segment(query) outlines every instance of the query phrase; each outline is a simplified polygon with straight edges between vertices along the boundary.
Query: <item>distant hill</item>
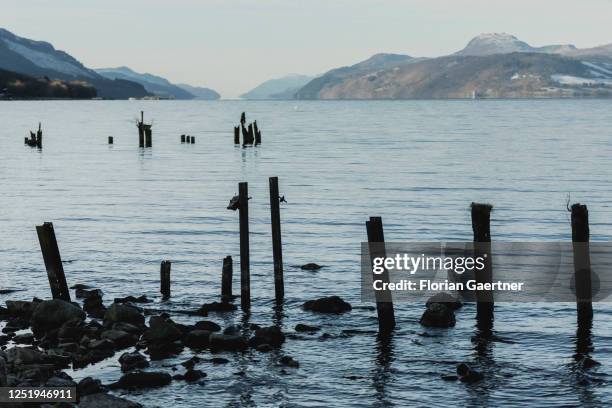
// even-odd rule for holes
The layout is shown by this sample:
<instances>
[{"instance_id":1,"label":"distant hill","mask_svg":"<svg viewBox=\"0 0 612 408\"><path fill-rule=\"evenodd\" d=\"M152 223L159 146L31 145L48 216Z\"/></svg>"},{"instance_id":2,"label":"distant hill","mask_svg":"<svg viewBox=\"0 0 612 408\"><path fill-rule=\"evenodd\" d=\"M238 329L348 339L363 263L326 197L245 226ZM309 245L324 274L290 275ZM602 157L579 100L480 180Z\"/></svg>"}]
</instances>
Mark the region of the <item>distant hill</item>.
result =
<instances>
[{"instance_id":1,"label":"distant hill","mask_svg":"<svg viewBox=\"0 0 612 408\"><path fill-rule=\"evenodd\" d=\"M140 97L150 95L142 85L131 81L123 80L110 80L89 69L76 59L67 53L55 49L51 44L41 41L36 41L20 37L0 27L0 68L9 71L33 77L47 77L51 79L58 79L64 81L80 81L85 82L96 88L98 97L124 99L131 97Z\"/></svg>"},{"instance_id":2,"label":"distant hill","mask_svg":"<svg viewBox=\"0 0 612 408\"><path fill-rule=\"evenodd\" d=\"M97 96L95 88L87 83L76 81L51 80L48 78L36 78L13 72L0 69L0 99L23 98L60 98L83 99L90 99Z\"/></svg>"},{"instance_id":3,"label":"distant hill","mask_svg":"<svg viewBox=\"0 0 612 408\"><path fill-rule=\"evenodd\" d=\"M221 96L220 94L210 88L194 86L186 84L181 83L176 85L189 93L194 96L195 99L210 100L218 100Z\"/></svg>"},{"instance_id":4,"label":"distant hill","mask_svg":"<svg viewBox=\"0 0 612 408\"><path fill-rule=\"evenodd\" d=\"M508 33L481 34L471 40L463 50L449 56L434 58L414 58L404 55L378 54L367 60L351 66L334 69L304 85L295 95L299 99L397 99L452 98L603 97L612 97L612 44L588 49L579 49L572 45L553 45L534 47Z\"/></svg>"},{"instance_id":5,"label":"distant hill","mask_svg":"<svg viewBox=\"0 0 612 408\"><path fill-rule=\"evenodd\" d=\"M281 99L293 99L296 92L315 77L304 75L292 74L279 78L277 78L266 81L249 91L241 95L241 98L245 99L258 100Z\"/></svg>"}]
</instances>

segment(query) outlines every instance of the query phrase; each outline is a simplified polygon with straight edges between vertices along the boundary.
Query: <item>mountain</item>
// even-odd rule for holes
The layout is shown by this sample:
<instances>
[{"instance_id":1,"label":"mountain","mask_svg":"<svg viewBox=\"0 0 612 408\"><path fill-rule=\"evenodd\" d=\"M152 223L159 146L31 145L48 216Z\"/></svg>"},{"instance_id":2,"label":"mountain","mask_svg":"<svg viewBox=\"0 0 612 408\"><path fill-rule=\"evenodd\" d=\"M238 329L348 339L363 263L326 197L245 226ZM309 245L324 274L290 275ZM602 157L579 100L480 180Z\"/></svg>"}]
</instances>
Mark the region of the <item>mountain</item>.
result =
<instances>
[{"instance_id":1,"label":"mountain","mask_svg":"<svg viewBox=\"0 0 612 408\"><path fill-rule=\"evenodd\" d=\"M194 86L186 84L175 84L195 97L195 99L210 100L218 100L221 96L220 94L210 88Z\"/></svg>"},{"instance_id":2,"label":"mountain","mask_svg":"<svg viewBox=\"0 0 612 408\"><path fill-rule=\"evenodd\" d=\"M553 45L534 47L508 33L481 34L471 40L464 49L452 55L428 59L389 54L378 54L367 60L349 67L334 69L311 81L295 93L298 99L412 99L435 98L462 98L589 97L612 97L612 45L608 45L586 49L579 49L572 45Z\"/></svg>"},{"instance_id":3,"label":"mountain","mask_svg":"<svg viewBox=\"0 0 612 408\"><path fill-rule=\"evenodd\" d=\"M27 98L60 98L83 99L90 99L97 96L96 89L92 86L86 83L78 81L71 81L51 80L48 78L36 78L13 72L0 69L0 99Z\"/></svg>"},{"instance_id":4,"label":"mountain","mask_svg":"<svg viewBox=\"0 0 612 408\"><path fill-rule=\"evenodd\" d=\"M141 84L148 92L161 97L175 99L192 99L196 96L182 87L171 83L165 78L147 73L139 73L134 71L129 68L124 66L125 67L109 68L101 68L94 70L99 74L109 79L120 79L132 81Z\"/></svg>"},{"instance_id":5,"label":"mountain","mask_svg":"<svg viewBox=\"0 0 612 408\"><path fill-rule=\"evenodd\" d=\"M98 97L124 99L131 97L140 97L150 95L143 86L132 81L120 80L110 80L89 69L72 56L62 51L56 50L51 44L41 41L36 41L20 37L0 27L0 68L9 71L33 77L45 77L67 81L80 81L88 83L96 88Z\"/></svg>"},{"instance_id":6,"label":"mountain","mask_svg":"<svg viewBox=\"0 0 612 408\"><path fill-rule=\"evenodd\" d=\"M293 99L294 93L315 77L296 74L292 74L279 78L277 78L266 81L249 91L241 95L241 98L253 100L280 99Z\"/></svg>"}]
</instances>

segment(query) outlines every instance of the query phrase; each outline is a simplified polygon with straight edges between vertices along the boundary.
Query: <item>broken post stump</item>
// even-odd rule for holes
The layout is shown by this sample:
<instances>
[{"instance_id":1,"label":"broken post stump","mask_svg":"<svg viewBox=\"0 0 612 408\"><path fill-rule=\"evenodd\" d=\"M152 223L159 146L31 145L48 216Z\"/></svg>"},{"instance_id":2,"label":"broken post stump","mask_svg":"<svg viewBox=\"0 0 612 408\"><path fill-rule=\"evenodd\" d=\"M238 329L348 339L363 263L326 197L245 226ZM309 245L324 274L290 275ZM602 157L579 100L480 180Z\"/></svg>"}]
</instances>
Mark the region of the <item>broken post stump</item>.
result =
<instances>
[{"instance_id":1,"label":"broken post stump","mask_svg":"<svg viewBox=\"0 0 612 408\"><path fill-rule=\"evenodd\" d=\"M475 270L475 278L478 283L492 283L493 276L492 271L491 243L490 226L490 215L492 208L491 204L471 203L471 213L474 247L474 257L484 257L485 267L481 270ZM494 315L494 302L493 291L479 291L476 293L477 309L477 317L478 325L486 329L491 328Z\"/></svg>"},{"instance_id":2,"label":"broken post stump","mask_svg":"<svg viewBox=\"0 0 612 408\"><path fill-rule=\"evenodd\" d=\"M191 136L187 135L186 138L186 143L189 144L191 143Z\"/></svg>"},{"instance_id":3,"label":"broken post stump","mask_svg":"<svg viewBox=\"0 0 612 408\"><path fill-rule=\"evenodd\" d=\"M171 261L162 261L160 269L160 291L165 299L169 298L171 294L171 279L170 275L171 269Z\"/></svg>"},{"instance_id":4,"label":"broken post stump","mask_svg":"<svg viewBox=\"0 0 612 408\"><path fill-rule=\"evenodd\" d=\"M245 311L250 311L250 270L249 247L249 231L248 208L248 182L241 182L239 185L239 218L240 240L240 259L241 281L241 308Z\"/></svg>"},{"instance_id":5,"label":"broken post stump","mask_svg":"<svg viewBox=\"0 0 612 408\"><path fill-rule=\"evenodd\" d=\"M186 139L186 138L185 134L182 134L180 138L181 142L181 143L185 143Z\"/></svg>"},{"instance_id":6,"label":"broken post stump","mask_svg":"<svg viewBox=\"0 0 612 408\"><path fill-rule=\"evenodd\" d=\"M278 177L270 177L269 180L270 205L271 209L271 222L272 242L274 269L275 297L277 303L282 302L284 297L284 286L283 271L282 250L280 212L280 200L278 184Z\"/></svg>"},{"instance_id":7,"label":"broken post stump","mask_svg":"<svg viewBox=\"0 0 612 408\"><path fill-rule=\"evenodd\" d=\"M50 285L53 298L63 300L69 302L71 301L59 250L52 222L46 222L42 225L36 227L38 237Z\"/></svg>"},{"instance_id":8,"label":"broken post stump","mask_svg":"<svg viewBox=\"0 0 612 408\"><path fill-rule=\"evenodd\" d=\"M38 148L42 148L42 140L43 134L41 126L41 124L39 121L39 126L36 135L36 145Z\"/></svg>"},{"instance_id":9,"label":"broken post stump","mask_svg":"<svg viewBox=\"0 0 612 408\"><path fill-rule=\"evenodd\" d=\"M241 125L242 125L243 127L246 122L246 116L245 112L242 112L240 120Z\"/></svg>"},{"instance_id":10,"label":"broken post stump","mask_svg":"<svg viewBox=\"0 0 612 408\"><path fill-rule=\"evenodd\" d=\"M235 128L234 126L234 144L240 144L240 129L237 125Z\"/></svg>"},{"instance_id":11,"label":"broken post stump","mask_svg":"<svg viewBox=\"0 0 612 408\"><path fill-rule=\"evenodd\" d=\"M191 144L195 144L195 137L193 136L191 136L191 140L190 138L191 142Z\"/></svg>"},{"instance_id":12,"label":"broken post stump","mask_svg":"<svg viewBox=\"0 0 612 408\"><path fill-rule=\"evenodd\" d=\"M231 256L227 256L223 259L222 274L221 295L222 301L228 300L228 301L232 299L232 285L233 265L233 261Z\"/></svg>"},{"instance_id":13,"label":"broken post stump","mask_svg":"<svg viewBox=\"0 0 612 408\"><path fill-rule=\"evenodd\" d=\"M150 125L142 125L144 126L145 140L145 147L152 147L152 125L148 124Z\"/></svg>"},{"instance_id":14,"label":"broken post stump","mask_svg":"<svg viewBox=\"0 0 612 408\"><path fill-rule=\"evenodd\" d=\"M387 335L394 329L396 324L394 314L391 291L387 290L382 291L375 291L376 303L379 327L379 333L383 335ZM371 265L373 271L374 259L379 257L386 258L386 252L384 244L384 234L382 221L381 217L370 217L370 221L366 221L366 227L368 239ZM373 280L381 279L385 283L389 283L389 274L386 268L380 276L373 273Z\"/></svg>"},{"instance_id":15,"label":"broken post stump","mask_svg":"<svg viewBox=\"0 0 612 408\"><path fill-rule=\"evenodd\" d=\"M144 113L145 112L141 111L141 118L139 122L137 122L137 124L139 135L139 147L144 149L145 145L145 141L144 122Z\"/></svg>"},{"instance_id":16,"label":"broken post stump","mask_svg":"<svg viewBox=\"0 0 612 408\"><path fill-rule=\"evenodd\" d=\"M255 134L255 145L257 145L261 144L261 132L262 131L258 130L257 131Z\"/></svg>"},{"instance_id":17,"label":"broken post stump","mask_svg":"<svg viewBox=\"0 0 612 408\"><path fill-rule=\"evenodd\" d=\"M252 145L254 141L253 126L252 124L249 124L248 129L248 136L249 134L248 144Z\"/></svg>"},{"instance_id":18,"label":"broken post stump","mask_svg":"<svg viewBox=\"0 0 612 408\"><path fill-rule=\"evenodd\" d=\"M579 326L589 326L593 316L592 299L591 265L590 254L590 244L589 246L590 235L587 206L579 203L571 205L571 220L574 270L575 289L577 308L577 318Z\"/></svg>"},{"instance_id":19,"label":"broken post stump","mask_svg":"<svg viewBox=\"0 0 612 408\"><path fill-rule=\"evenodd\" d=\"M108 136L108 144L113 144L114 142L114 140L112 136Z\"/></svg>"}]
</instances>

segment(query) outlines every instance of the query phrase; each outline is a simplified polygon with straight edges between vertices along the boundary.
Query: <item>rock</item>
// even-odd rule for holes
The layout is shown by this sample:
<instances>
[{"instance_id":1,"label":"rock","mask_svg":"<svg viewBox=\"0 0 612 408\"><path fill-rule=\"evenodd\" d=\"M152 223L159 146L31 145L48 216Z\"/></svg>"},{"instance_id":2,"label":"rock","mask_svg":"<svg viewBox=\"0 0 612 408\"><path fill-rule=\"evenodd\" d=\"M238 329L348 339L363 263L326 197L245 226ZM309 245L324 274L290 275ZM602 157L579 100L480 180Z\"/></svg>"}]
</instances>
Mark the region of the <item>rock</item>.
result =
<instances>
[{"instance_id":1,"label":"rock","mask_svg":"<svg viewBox=\"0 0 612 408\"><path fill-rule=\"evenodd\" d=\"M444 304L440 303L430 303L429 305L423 314L420 320L421 325L428 327L453 327L455 324L455 316L453 310Z\"/></svg>"},{"instance_id":2,"label":"rock","mask_svg":"<svg viewBox=\"0 0 612 408\"><path fill-rule=\"evenodd\" d=\"M71 285L70 289L75 289L73 290L80 289L91 289L91 286L84 284L76 284L72 286Z\"/></svg>"},{"instance_id":3,"label":"rock","mask_svg":"<svg viewBox=\"0 0 612 408\"><path fill-rule=\"evenodd\" d=\"M131 371L136 369L140 369L149 367L149 363L145 356L136 351L135 352L122 354L118 360L121 365L121 371L126 372Z\"/></svg>"},{"instance_id":4,"label":"rock","mask_svg":"<svg viewBox=\"0 0 612 408\"><path fill-rule=\"evenodd\" d=\"M444 304L452 310L456 310L462 307L463 303L459 299L448 293L442 292L428 298L426 303L426 307L433 303L440 303Z\"/></svg>"},{"instance_id":5,"label":"rock","mask_svg":"<svg viewBox=\"0 0 612 408\"><path fill-rule=\"evenodd\" d=\"M20 344L31 344L34 342L34 338L33 334L29 333L25 333L25 334L18 335L13 338L13 342Z\"/></svg>"},{"instance_id":6,"label":"rock","mask_svg":"<svg viewBox=\"0 0 612 408\"><path fill-rule=\"evenodd\" d=\"M308 263L306 264L301 266L300 268L303 270L307 270L311 271L318 270L322 268L323 267L315 263Z\"/></svg>"},{"instance_id":7,"label":"rock","mask_svg":"<svg viewBox=\"0 0 612 408\"><path fill-rule=\"evenodd\" d=\"M243 328L239 325L230 325L223 330L223 334L234 335L238 335L241 333L242 329Z\"/></svg>"},{"instance_id":8,"label":"rock","mask_svg":"<svg viewBox=\"0 0 612 408\"><path fill-rule=\"evenodd\" d=\"M102 298L103 294L102 290L98 289L94 289L90 290L80 288L75 290L75 297L78 298L86 299L91 298Z\"/></svg>"},{"instance_id":9,"label":"rock","mask_svg":"<svg viewBox=\"0 0 612 408\"><path fill-rule=\"evenodd\" d=\"M24 318L29 319L37 305L37 302L31 301L15 301L8 300L6 303L8 315L12 317L20 317Z\"/></svg>"},{"instance_id":10,"label":"rock","mask_svg":"<svg viewBox=\"0 0 612 408\"><path fill-rule=\"evenodd\" d=\"M77 384L71 379L70 378L66 378L59 376L53 376L46 381L45 386L46 387L69 387L71 388L76 387Z\"/></svg>"},{"instance_id":11,"label":"rock","mask_svg":"<svg viewBox=\"0 0 612 408\"><path fill-rule=\"evenodd\" d=\"M320 330L320 327L315 326L311 326L304 324L297 324L295 327L295 331L300 332L315 332Z\"/></svg>"},{"instance_id":12,"label":"rock","mask_svg":"<svg viewBox=\"0 0 612 408\"><path fill-rule=\"evenodd\" d=\"M19 317L11 317L7 322L5 326L2 330L2 332L7 333L13 333L20 330L26 329L30 327L30 324L29 320Z\"/></svg>"},{"instance_id":13,"label":"rock","mask_svg":"<svg viewBox=\"0 0 612 408\"><path fill-rule=\"evenodd\" d=\"M460 363L457 367L457 373L459 381L467 383L473 383L478 381L482 379L483 375L480 373L471 369L469 365L465 363Z\"/></svg>"},{"instance_id":14,"label":"rock","mask_svg":"<svg viewBox=\"0 0 612 408\"><path fill-rule=\"evenodd\" d=\"M31 320L32 330L36 337L41 337L49 330L57 329L65 323L74 319L84 320L86 316L84 312L77 306L71 303L56 299L41 302L38 304L32 314Z\"/></svg>"},{"instance_id":15,"label":"rock","mask_svg":"<svg viewBox=\"0 0 612 408\"><path fill-rule=\"evenodd\" d=\"M111 328L113 324L119 322L123 322L138 326L143 326L145 320L140 308L130 304L113 303L107 310L104 316L104 325Z\"/></svg>"},{"instance_id":16,"label":"rock","mask_svg":"<svg viewBox=\"0 0 612 408\"><path fill-rule=\"evenodd\" d=\"M184 339L184 344L191 348L195 348L202 349L208 347L210 343L209 339L211 332L206 330L193 330L186 335Z\"/></svg>"},{"instance_id":17,"label":"rock","mask_svg":"<svg viewBox=\"0 0 612 408\"><path fill-rule=\"evenodd\" d=\"M304 309L307 310L320 313L327 313L338 314L346 312L352 310L352 306L339 297L337 296L331 296L305 302L303 306Z\"/></svg>"},{"instance_id":18,"label":"rock","mask_svg":"<svg viewBox=\"0 0 612 408\"><path fill-rule=\"evenodd\" d=\"M275 326L271 326L269 327L264 327L256 330L254 336L250 339L249 344L252 346L256 347L263 344L267 344L273 347L280 347L285 340L285 336L281 330L281 329Z\"/></svg>"},{"instance_id":19,"label":"rock","mask_svg":"<svg viewBox=\"0 0 612 408\"><path fill-rule=\"evenodd\" d=\"M182 338L182 333L176 326L171 319L166 319L160 316L152 316L149 322L150 328L144 332L143 338L148 342L153 343L170 343Z\"/></svg>"},{"instance_id":20,"label":"rock","mask_svg":"<svg viewBox=\"0 0 612 408\"><path fill-rule=\"evenodd\" d=\"M83 368L90 364L94 364L101 361L114 355L114 350L105 348L101 349L93 349L80 353L73 357L73 362L72 360L73 368L76 369ZM108 342L113 343L108 340L103 340L104 342Z\"/></svg>"},{"instance_id":21,"label":"rock","mask_svg":"<svg viewBox=\"0 0 612 408\"><path fill-rule=\"evenodd\" d=\"M221 330L221 327L217 324L211 321L202 320L204 321L199 321L195 323L195 328L198 330L203 330L211 332L216 332Z\"/></svg>"},{"instance_id":22,"label":"rock","mask_svg":"<svg viewBox=\"0 0 612 408\"><path fill-rule=\"evenodd\" d=\"M128 400L111 395L103 393L96 393L94 394L86 395L81 398L79 404L79 408L142 408L142 405Z\"/></svg>"},{"instance_id":23,"label":"rock","mask_svg":"<svg viewBox=\"0 0 612 408\"><path fill-rule=\"evenodd\" d=\"M199 357L195 356L181 363L180 364L187 369L192 369L196 366L194 365L198 363L202 360Z\"/></svg>"},{"instance_id":24,"label":"rock","mask_svg":"<svg viewBox=\"0 0 612 408\"><path fill-rule=\"evenodd\" d=\"M138 336L122 331L113 329L104 331L101 335L101 339L107 339L112 341L118 349L130 347L136 344L138 340Z\"/></svg>"},{"instance_id":25,"label":"rock","mask_svg":"<svg viewBox=\"0 0 612 408\"><path fill-rule=\"evenodd\" d=\"M185 373L184 377L185 381L190 382L194 382L206 376L206 373L205 373L200 370L190 369Z\"/></svg>"},{"instance_id":26,"label":"rock","mask_svg":"<svg viewBox=\"0 0 612 408\"><path fill-rule=\"evenodd\" d=\"M20 347L15 347L6 351L7 363L11 364L15 366L25 365L32 364L42 364L47 361L46 356L42 353L36 350L30 348Z\"/></svg>"},{"instance_id":27,"label":"rock","mask_svg":"<svg viewBox=\"0 0 612 408\"><path fill-rule=\"evenodd\" d=\"M112 389L120 388L123 389L129 389L152 388L165 386L171 383L172 377L167 372L152 372L137 371L125 374L119 379L119 381L111 385Z\"/></svg>"},{"instance_id":28,"label":"rock","mask_svg":"<svg viewBox=\"0 0 612 408\"><path fill-rule=\"evenodd\" d=\"M260 352L269 352L273 350L275 348L268 344L260 344L256 346L256 350Z\"/></svg>"},{"instance_id":29,"label":"rock","mask_svg":"<svg viewBox=\"0 0 612 408\"><path fill-rule=\"evenodd\" d=\"M212 333L209 338L210 344L210 348L213 350L238 351L243 350L247 348L247 344L246 340L242 337L238 335L230 335L224 334Z\"/></svg>"},{"instance_id":30,"label":"rock","mask_svg":"<svg viewBox=\"0 0 612 408\"><path fill-rule=\"evenodd\" d=\"M149 303L153 302L153 301L149 299L144 295L138 296L140 297L129 296L122 298L115 298L114 301L116 303Z\"/></svg>"},{"instance_id":31,"label":"rock","mask_svg":"<svg viewBox=\"0 0 612 408\"><path fill-rule=\"evenodd\" d=\"M93 379L92 377L85 377L76 385L77 391L77 396L82 400L84 396L97 393L104 392L106 391L106 387L102 386L101 381L97 379Z\"/></svg>"},{"instance_id":32,"label":"rock","mask_svg":"<svg viewBox=\"0 0 612 408\"><path fill-rule=\"evenodd\" d=\"M0 387L6 387L8 383L7 380L7 370L6 363L4 359L5 358L0 357Z\"/></svg>"},{"instance_id":33,"label":"rock","mask_svg":"<svg viewBox=\"0 0 612 408\"><path fill-rule=\"evenodd\" d=\"M115 343L112 340L108 339L98 339L96 340L92 340L87 344L87 348L91 350L107 350L114 351L115 347Z\"/></svg>"},{"instance_id":34,"label":"rock","mask_svg":"<svg viewBox=\"0 0 612 408\"><path fill-rule=\"evenodd\" d=\"M203 304L196 313L203 316L207 316L209 312L229 312L237 310L237 306L231 303L223 302L213 302L211 303Z\"/></svg>"},{"instance_id":35,"label":"rock","mask_svg":"<svg viewBox=\"0 0 612 408\"><path fill-rule=\"evenodd\" d=\"M299 368L299 362L295 360L290 356L282 356L279 361L281 365L282 365L294 368Z\"/></svg>"},{"instance_id":36,"label":"rock","mask_svg":"<svg viewBox=\"0 0 612 408\"><path fill-rule=\"evenodd\" d=\"M210 360L212 364L216 365L225 364L229 363L229 360L224 358L219 357L215 357Z\"/></svg>"},{"instance_id":37,"label":"rock","mask_svg":"<svg viewBox=\"0 0 612 408\"><path fill-rule=\"evenodd\" d=\"M124 322L119 322L114 324L113 323L112 329L115 330L123 331L131 334L138 335L142 334L145 328L137 326Z\"/></svg>"}]
</instances>

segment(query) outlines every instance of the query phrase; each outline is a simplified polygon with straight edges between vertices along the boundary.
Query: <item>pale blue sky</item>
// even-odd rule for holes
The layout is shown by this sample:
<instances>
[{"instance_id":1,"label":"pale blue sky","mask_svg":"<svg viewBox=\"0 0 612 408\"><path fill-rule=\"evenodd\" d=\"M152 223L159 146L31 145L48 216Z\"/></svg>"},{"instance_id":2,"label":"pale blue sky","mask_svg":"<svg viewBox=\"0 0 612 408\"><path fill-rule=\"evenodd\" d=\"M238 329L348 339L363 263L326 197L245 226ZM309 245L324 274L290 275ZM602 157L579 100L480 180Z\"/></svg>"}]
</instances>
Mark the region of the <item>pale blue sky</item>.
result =
<instances>
[{"instance_id":1,"label":"pale blue sky","mask_svg":"<svg viewBox=\"0 0 612 408\"><path fill-rule=\"evenodd\" d=\"M126 65L136 70L162 75L173 81L213 87L226 98L236 97L264 80L290 73L317 74L338 66L349 65L379 52L403 53L415 56L438 56L459 50L474 36L483 32L508 32L533 45L557 43L573 43L580 47L588 47L612 42L612 0L515 0L509 1L473 0L167 0L1 0L0 26L26 37L49 41L59 49L67 51L89 67L108 67Z\"/></svg>"}]
</instances>

